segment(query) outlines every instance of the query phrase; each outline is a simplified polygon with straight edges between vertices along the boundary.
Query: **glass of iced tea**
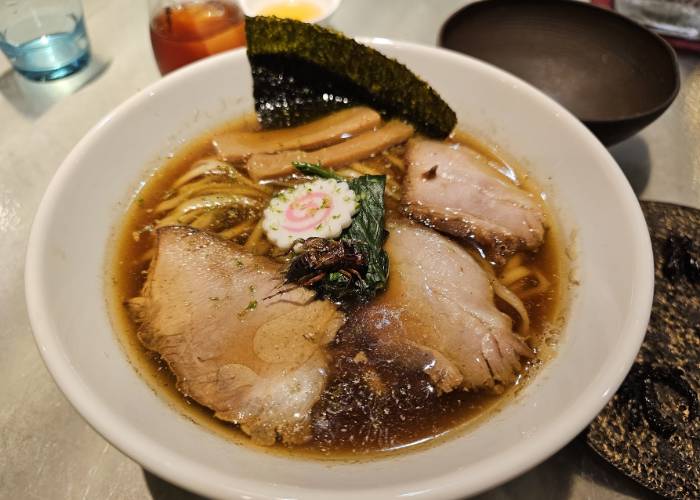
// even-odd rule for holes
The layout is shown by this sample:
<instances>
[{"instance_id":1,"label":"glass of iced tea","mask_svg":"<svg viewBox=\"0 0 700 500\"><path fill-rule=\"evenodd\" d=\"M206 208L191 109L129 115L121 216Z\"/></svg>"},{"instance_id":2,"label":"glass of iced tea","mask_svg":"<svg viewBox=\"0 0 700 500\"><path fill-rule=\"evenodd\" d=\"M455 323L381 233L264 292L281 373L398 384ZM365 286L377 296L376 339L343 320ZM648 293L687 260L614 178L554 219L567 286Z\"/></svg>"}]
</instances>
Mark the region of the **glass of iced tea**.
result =
<instances>
[{"instance_id":1,"label":"glass of iced tea","mask_svg":"<svg viewBox=\"0 0 700 500\"><path fill-rule=\"evenodd\" d=\"M188 0L184 1L150 0L150 34L154 55L161 74L165 74L189 63L213 54L245 45L244 16L237 2L230 0Z\"/></svg>"}]
</instances>

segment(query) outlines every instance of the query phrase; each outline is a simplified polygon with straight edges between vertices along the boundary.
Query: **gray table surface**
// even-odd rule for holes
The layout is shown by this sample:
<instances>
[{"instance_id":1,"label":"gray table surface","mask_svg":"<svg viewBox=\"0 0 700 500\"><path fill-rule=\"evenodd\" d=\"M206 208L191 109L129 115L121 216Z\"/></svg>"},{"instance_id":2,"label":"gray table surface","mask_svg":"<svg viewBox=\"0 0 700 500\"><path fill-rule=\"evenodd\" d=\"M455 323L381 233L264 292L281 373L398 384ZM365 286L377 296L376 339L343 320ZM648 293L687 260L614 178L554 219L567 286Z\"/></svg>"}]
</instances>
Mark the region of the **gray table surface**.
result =
<instances>
[{"instance_id":1,"label":"gray table surface","mask_svg":"<svg viewBox=\"0 0 700 500\"><path fill-rule=\"evenodd\" d=\"M149 46L145 0L83 0L95 56L93 65L81 75L56 84L32 85L13 75L6 60L0 62L0 381L0 498L163 499L196 497L152 475L107 443L82 420L56 387L40 359L31 334L24 301L23 278L24 258L31 221L42 195L55 170L72 147L98 119L129 96L159 77ZM668 112L642 133L611 150L641 199L675 202L700 207L700 57L681 55L683 85L680 96ZM653 495L615 471L588 449L580 436L553 457L515 480L482 495L484 499L535 498L649 498ZM464 0L346 0L331 21L333 26L352 35L377 36L434 44L440 25ZM93 78L75 92L89 78Z\"/></svg>"}]
</instances>

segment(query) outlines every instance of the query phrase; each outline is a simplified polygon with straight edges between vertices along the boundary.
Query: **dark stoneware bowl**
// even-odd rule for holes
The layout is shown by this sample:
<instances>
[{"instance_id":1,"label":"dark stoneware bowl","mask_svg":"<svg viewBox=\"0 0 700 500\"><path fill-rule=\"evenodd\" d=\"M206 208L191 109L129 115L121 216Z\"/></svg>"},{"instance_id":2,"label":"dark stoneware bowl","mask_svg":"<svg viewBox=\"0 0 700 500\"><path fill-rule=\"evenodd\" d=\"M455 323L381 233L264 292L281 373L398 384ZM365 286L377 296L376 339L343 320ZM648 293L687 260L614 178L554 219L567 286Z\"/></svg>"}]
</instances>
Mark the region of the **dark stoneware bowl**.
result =
<instances>
[{"instance_id":1,"label":"dark stoneware bowl","mask_svg":"<svg viewBox=\"0 0 700 500\"><path fill-rule=\"evenodd\" d=\"M612 145L633 135L655 120L671 105L679 90L679 73L675 53L665 40L638 24L612 11L576 1L530 0L484 0L464 7L451 16L443 26L438 40L441 46L464 53L503 68L539 88L572 112L606 145Z\"/></svg>"}]
</instances>

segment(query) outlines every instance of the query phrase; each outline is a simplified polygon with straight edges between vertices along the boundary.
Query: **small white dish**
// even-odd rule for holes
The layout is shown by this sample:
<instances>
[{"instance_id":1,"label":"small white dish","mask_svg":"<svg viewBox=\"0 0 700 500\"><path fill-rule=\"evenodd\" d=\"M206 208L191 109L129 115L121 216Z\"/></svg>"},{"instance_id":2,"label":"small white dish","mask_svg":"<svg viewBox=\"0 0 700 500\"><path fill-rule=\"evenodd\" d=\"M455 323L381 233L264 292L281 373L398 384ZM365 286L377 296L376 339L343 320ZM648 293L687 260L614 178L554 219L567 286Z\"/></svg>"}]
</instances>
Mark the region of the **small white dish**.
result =
<instances>
[{"instance_id":1,"label":"small white dish","mask_svg":"<svg viewBox=\"0 0 700 500\"><path fill-rule=\"evenodd\" d=\"M653 296L653 260L648 232L637 199L611 155L580 122L558 104L523 81L482 62L446 50L376 38L363 41L403 63L427 80L457 112L460 128L499 146L527 168L551 195L565 235L577 234L576 278L581 282L574 290L567 321L555 358L505 408L469 431L432 447L371 462L322 462L265 453L224 440L182 416L153 391L128 362L110 323L105 297L105 260L112 233L140 182L172 152L209 129L253 110L250 70L244 49L222 53L176 71L136 94L100 121L76 146L57 171L38 209L29 241L26 264L26 295L28 310L38 348L56 382L81 415L111 443L155 474L202 495L220 498L300 498L313 499L422 498L462 498L502 483L543 461L579 434L614 394L632 364L645 333Z\"/></svg>"},{"instance_id":2,"label":"small white dish","mask_svg":"<svg viewBox=\"0 0 700 500\"><path fill-rule=\"evenodd\" d=\"M319 11L319 15L310 19L304 20L305 22L322 24L326 22L331 15L337 10L340 5L342 0L239 0L240 5L244 12L248 16L255 16L260 14L262 10L271 5L288 4L312 4L318 7Z\"/></svg>"}]
</instances>

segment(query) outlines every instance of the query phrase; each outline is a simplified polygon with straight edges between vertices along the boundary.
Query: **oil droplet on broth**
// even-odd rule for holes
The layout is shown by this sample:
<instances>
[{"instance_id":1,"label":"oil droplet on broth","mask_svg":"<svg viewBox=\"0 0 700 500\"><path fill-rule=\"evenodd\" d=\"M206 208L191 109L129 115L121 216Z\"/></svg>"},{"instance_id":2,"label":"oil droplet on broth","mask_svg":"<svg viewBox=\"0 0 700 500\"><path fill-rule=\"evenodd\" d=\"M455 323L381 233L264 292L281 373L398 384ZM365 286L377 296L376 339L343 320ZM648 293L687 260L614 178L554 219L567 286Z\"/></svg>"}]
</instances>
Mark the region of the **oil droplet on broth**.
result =
<instances>
[{"instance_id":1,"label":"oil droplet on broth","mask_svg":"<svg viewBox=\"0 0 700 500\"><path fill-rule=\"evenodd\" d=\"M288 0L282 1L271 2L263 7L258 14L268 16L276 16L276 17L293 19L301 21L309 21L318 18L322 13L321 8L313 2L307 1Z\"/></svg>"}]
</instances>

